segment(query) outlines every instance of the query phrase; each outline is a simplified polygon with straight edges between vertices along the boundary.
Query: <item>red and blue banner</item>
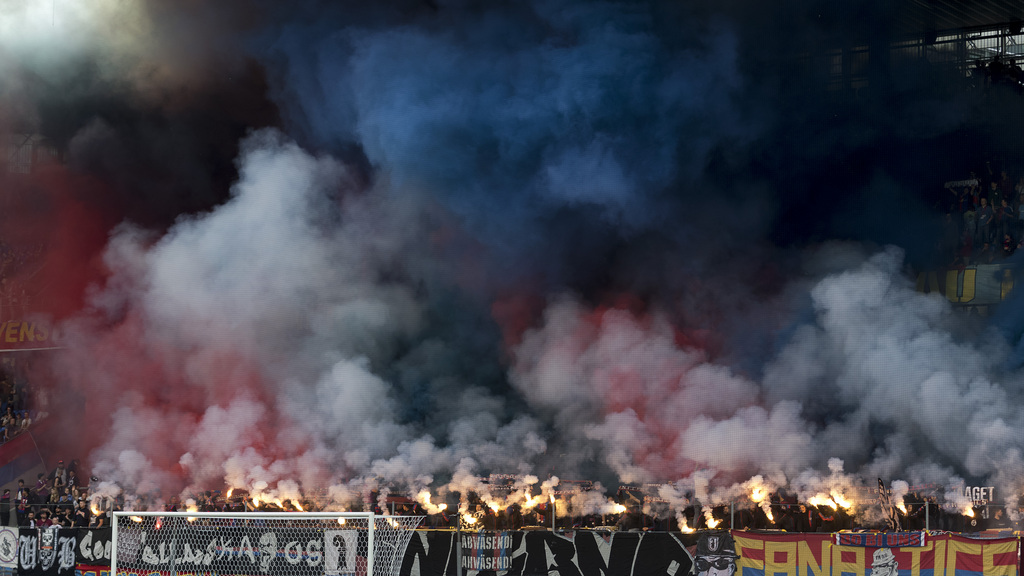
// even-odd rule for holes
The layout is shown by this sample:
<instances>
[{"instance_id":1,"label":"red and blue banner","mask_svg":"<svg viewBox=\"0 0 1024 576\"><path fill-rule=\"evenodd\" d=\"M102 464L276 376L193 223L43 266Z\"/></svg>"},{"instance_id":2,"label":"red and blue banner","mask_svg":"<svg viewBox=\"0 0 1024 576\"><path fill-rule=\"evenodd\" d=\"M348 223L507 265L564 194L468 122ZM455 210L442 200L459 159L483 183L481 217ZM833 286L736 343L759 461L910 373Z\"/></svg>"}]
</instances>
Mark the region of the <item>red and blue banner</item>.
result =
<instances>
[{"instance_id":1,"label":"red and blue banner","mask_svg":"<svg viewBox=\"0 0 1024 576\"><path fill-rule=\"evenodd\" d=\"M871 533L853 532L842 532L836 533L836 544L841 546L884 547L891 548L898 547L923 546L926 532L916 531L913 532Z\"/></svg>"},{"instance_id":2,"label":"red and blue banner","mask_svg":"<svg viewBox=\"0 0 1024 576\"><path fill-rule=\"evenodd\" d=\"M894 534L864 534L862 539L846 539L851 545L841 545L842 539L826 534L763 534L737 531L733 533L739 557L736 563L740 576L867 576L874 574L901 576L1013 576L1019 575L1018 558L1018 540L1014 538L992 539L975 539L945 534L933 536L920 535L920 544L917 538L904 538ZM909 545L893 546L871 546L866 544L870 538L891 537L898 543L905 540Z\"/></svg>"}]
</instances>

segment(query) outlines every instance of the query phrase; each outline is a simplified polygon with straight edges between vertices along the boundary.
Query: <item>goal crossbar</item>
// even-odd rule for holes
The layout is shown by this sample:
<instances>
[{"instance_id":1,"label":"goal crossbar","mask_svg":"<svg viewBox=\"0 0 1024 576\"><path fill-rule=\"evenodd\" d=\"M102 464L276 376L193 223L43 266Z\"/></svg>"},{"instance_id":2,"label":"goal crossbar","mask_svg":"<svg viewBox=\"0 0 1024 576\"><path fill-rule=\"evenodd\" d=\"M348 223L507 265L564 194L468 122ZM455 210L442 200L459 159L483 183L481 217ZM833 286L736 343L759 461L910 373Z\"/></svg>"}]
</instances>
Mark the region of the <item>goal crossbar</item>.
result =
<instances>
[{"instance_id":1,"label":"goal crossbar","mask_svg":"<svg viewBox=\"0 0 1024 576\"><path fill-rule=\"evenodd\" d=\"M398 573L405 550L414 530L423 520L423 516L390 516L364 512L206 512L115 511L112 516L112 533L111 576L155 571L172 575L182 572L193 574L233 572L237 574L307 576L384 576Z\"/></svg>"}]
</instances>

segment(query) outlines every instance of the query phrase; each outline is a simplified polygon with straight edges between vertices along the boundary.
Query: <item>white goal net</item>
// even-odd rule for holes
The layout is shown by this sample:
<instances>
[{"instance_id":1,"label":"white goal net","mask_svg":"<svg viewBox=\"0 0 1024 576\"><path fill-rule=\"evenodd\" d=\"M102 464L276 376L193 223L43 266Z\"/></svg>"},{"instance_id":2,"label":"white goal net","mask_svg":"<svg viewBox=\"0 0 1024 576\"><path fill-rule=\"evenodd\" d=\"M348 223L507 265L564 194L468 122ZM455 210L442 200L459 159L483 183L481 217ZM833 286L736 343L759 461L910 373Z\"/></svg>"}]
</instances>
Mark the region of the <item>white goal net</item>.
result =
<instances>
[{"instance_id":1,"label":"white goal net","mask_svg":"<svg viewBox=\"0 0 1024 576\"><path fill-rule=\"evenodd\" d=\"M422 516L382 516L369 513L337 512L283 513L261 512L220 513L214 512L115 512L113 516L113 552L111 556L111 576L140 576L158 573L163 576L223 574L261 576L393 576L398 574L406 547Z\"/></svg>"}]
</instances>

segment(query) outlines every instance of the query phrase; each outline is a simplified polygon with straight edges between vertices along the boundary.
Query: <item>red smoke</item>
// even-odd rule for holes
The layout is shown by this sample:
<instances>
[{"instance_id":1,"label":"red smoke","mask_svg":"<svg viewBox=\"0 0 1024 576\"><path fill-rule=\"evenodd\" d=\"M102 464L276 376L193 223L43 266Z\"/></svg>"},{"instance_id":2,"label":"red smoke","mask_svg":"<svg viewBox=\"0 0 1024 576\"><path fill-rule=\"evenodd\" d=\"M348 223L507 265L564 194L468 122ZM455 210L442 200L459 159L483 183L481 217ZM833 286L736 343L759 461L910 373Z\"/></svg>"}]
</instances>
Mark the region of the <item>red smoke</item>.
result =
<instances>
[{"instance_id":1,"label":"red smoke","mask_svg":"<svg viewBox=\"0 0 1024 576\"><path fill-rule=\"evenodd\" d=\"M106 275L100 259L111 229L120 219L117 215L100 213L94 200L108 193L103 183L87 176L74 174L59 166L41 166L31 175L8 175L4 177L2 201L6 207L0 214L1 239L7 246L10 252L16 260L3 277L26 295L21 301L22 314L41 314L60 320L82 309L87 285L103 281ZM20 319L3 312L3 320Z\"/></svg>"},{"instance_id":2,"label":"red smoke","mask_svg":"<svg viewBox=\"0 0 1024 576\"><path fill-rule=\"evenodd\" d=\"M36 427L34 435L46 462L75 458L86 459L91 451L107 442L122 424L112 417L120 405L139 413L159 414L151 426L160 433L137 435L135 448L147 456L154 467L178 479L178 486L165 486L170 490L181 490L189 478L177 461L209 406L222 406L239 397L247 397L264 406L273 406L274 398L267 395L260 372L226 340L201 346L176 341L154 329L127 300L123 310L89 311L88 297L111 276L101 258L114 228L124 216L97 208L109 205L110 189L102 182L58 166L44 166L29 175L10 175L5 181L0 227L9 254L29 256L10 257L6 279L9 298L20 298L21 309L5 306L2 320L22 320L21 315L43 315L57 321L78 317L68 326L74 333L74 344L61 350L18 354L19 364L28 374L36 408L47 413L51 425ZM270 409L262 434L248 439L249 445L272 457L278 416ZM288 448L301 451L300 444Z\"/></svg>"},{"instance_id":3,"label":"red smoke","mask_svg":"<svg viewBox=\"0 0 1024 576\"><path fill-rule=\"evenodd\" d=\"M570 317L559 315L541 318L540 306L531 299L510 297L496 302L491 309L502 328L511 353L520 355L516 369L529 372L527 391L538 394L537 398L557 402L595 402L594 422L620 432L615 443L627 450L632 464L643 469L656 478L677 478L689 476L698 466L683 454L688 420L704 410L713 417L720 416L705 392L717 376L699 368L708 362L708 353L698 345L711 339L705 331L689 331L677 325L667 325L667 315L652 310L641 297L620 293L607 304L588 309L582 306ZM583 380L573 384L582 387L579 394L560 395L566 379ZM565 372L528 368L528 366L565 366ZM538 334L530 335L531 330L542 331L545 335L537 339ZM749 397L747 405L757 404L757 397ZM516 348L532 339L525 350ZM544 342L541 350L533 346L538 342Z\"/></svg>"}]
</instances>

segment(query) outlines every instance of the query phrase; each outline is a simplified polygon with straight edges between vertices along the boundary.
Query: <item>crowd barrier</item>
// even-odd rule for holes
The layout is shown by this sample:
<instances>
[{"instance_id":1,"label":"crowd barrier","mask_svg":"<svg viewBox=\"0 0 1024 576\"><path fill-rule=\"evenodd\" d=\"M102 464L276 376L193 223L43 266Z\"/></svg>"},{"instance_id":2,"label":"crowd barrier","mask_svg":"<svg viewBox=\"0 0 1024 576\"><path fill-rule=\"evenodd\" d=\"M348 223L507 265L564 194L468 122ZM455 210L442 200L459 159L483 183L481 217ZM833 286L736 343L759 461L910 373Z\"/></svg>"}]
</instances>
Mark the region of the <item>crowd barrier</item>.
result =
<instances>
[{"instance_id":1,"label":"crowd barrier","mask_svg":"<svg viewBox=\"0 0 1024 576\"><path fill-rule=\"evenodd\" d=\"M1020 543L1019 537L980 538L948 533L911 532L893 533L840 533L830 534L729 531L705 533L564 531L458 532L447 530L417 530L405 552L399 574L403 576L457 576L462 569L462 576L605 576L690 575L696 556L698 569L728 559L738 576L843 576L881 574L917 576L1018 576ZM293 531L270 539L255 536L251 549L236 541L219 541L212 530L203 542L206 558L194 566L167 564L168 548L186 549L183 544L154 538L141 544L139 554L151 558L152 570L127 572L121 576L145 576L225 574L263 575L284 572L298 576L325 575L332 549L320 533L298 534ZM71 528L35 529L0 527L0 573L22 576L109 576L111 529ZM246 563L246 558L270 555L279 565L269 565L264 561ZM262 540L283 543L279 551L258 547ZM284 542L296 539L314 554L301 554L303 546L291 547ZM147 556L145 546L154 548Z\"/></svg>"}]
</instances>

